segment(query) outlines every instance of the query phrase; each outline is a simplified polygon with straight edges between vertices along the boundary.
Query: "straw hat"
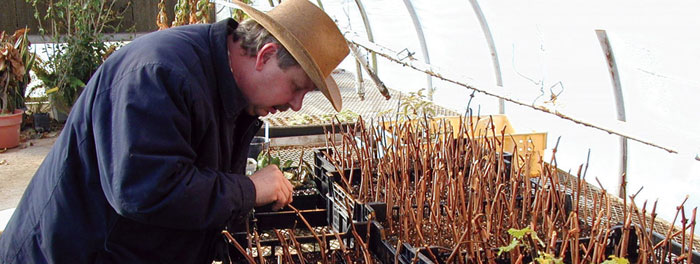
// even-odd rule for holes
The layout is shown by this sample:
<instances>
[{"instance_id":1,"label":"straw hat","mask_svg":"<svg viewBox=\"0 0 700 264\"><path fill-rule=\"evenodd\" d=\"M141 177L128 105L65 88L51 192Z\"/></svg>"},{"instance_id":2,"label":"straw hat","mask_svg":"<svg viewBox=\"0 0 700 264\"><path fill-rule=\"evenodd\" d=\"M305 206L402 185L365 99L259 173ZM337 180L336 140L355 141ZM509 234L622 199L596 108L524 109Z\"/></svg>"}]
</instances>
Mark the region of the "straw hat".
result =
<instances>
[{"instance_id":1,"label":"straw hat","mask_svg":"<svg viewBox=\"0 0 700 264\"><path fill-rule=\"evenodd\" d=\"M316 86L332 104L336 111L340 111L342 107L342 99L337 85L334 79L330 76L332 72L348 54L349 50L345 39L336 25L325 12L307 0L286 0L266 13L260 11L239 1L234 0L235 4L279 40L282 44L296 60Z\"/></svg>"}]
</instances>

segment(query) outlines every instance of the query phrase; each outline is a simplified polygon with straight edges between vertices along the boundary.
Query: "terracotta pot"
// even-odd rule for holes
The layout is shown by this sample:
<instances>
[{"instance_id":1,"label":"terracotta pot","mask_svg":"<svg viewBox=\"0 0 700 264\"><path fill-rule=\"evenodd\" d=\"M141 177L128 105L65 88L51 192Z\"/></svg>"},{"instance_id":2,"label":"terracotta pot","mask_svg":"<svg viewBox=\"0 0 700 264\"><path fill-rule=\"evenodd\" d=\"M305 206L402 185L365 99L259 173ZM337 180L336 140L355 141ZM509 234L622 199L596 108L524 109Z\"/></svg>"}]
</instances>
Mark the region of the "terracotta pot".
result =
<instances>
[{"instance_id":1,"label":"terracotta pot","mask_svg":"<svg viewBox=\"0 0 700 264\"><path fill-rule=\"evenodd\" d=\"M20 126L21 128L23 110L15 110L14 114L0 115L0 148L12 148L18 146L19 144Z\"/></svg>"}]
</instances>

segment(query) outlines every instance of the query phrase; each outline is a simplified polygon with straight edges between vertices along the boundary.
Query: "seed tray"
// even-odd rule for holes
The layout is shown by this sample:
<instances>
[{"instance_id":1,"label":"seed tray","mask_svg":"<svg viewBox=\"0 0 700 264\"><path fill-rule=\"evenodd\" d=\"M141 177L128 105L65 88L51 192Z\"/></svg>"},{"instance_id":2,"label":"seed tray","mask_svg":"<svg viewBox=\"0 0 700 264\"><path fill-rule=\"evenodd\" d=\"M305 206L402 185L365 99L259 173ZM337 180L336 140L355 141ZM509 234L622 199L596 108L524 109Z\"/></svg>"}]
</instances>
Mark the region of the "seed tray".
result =
<instances>
[{"instance_id":1,"label":"seed tray","mask_svg":"<svg viewBox=\"0 0 700 264\"><path fill-rule=\"evenodd\" d=\"M289 263L283 256L284 249L288 249L295 264L299 258L299 249L308 264L309 260L313 263L320 263L321 257L321 250L317 237L312 235L308 231L302 235L294 235L296 242L292 242L288 235L287 230L279 230L285 237L287 245L283 245L276 235L264 234L259 235L259 241L255 241L251 236L250 239L246 233L238 233L233 236L240 245L247 247L248 254L254 257L256 261L259 259L258 254L262 255L266 263ZM318 238L324 243L326 252L330 252L329 260L334 260L330 263L345 263L342 250L336 236L325 227L315 227ZM245 258L241 252L237 250L232 246L228 247L234 263L245 263ZM337 234L344 241L345 245L350 245L353 239L348 237L348 234ZM300 247L298 249L296 241Z\"/></svg>"},{"instance_id":2,"label":"seed tray","mask_svg":"<svg viewBox=\"0 0 700 264\"><path fill-rule=\"evenodd\" d=\"M272 211L272 204L255 208L244 221L244 224L233 226L229 226L231 233L245 233L246 231L255 229L260 230L270 230L274 228L288 228L300 224L295 212L288 207L283 208L282 210ZM317 192L314 194L294 195L291 205L298 209L303 216L311 223L318 225L327 225L326 198Z\"/></svg>"},{"instance_id":3,"label":"seed tray","mask_svg":"<svg viewBox=\"0 0 700 264\"><path fill-rule=\"evenodd\" d=\"M331 123L319 124L311 124L297 125L287 126L282 119L276 119L275 122L279 124L273 124L269 128L268 132L268 136L272 138L283 137L292 137L312 135L325 135L326 130L329 132L334 130L337 131L343 131L348 129L354 129L355 123L329 124ZM264 129L260 129L256 135L259 136L264 136L265 132ZM317 122L321 122L320 120Z\"/></svg>"},{"instance_id":4,"label":"seed tray","mask_svg":"<svg viewBox=\"0 0 700 264\"><path fill-rule=\"evenodd\" d=\"M374 202L362 203L355 200L348 196L346 192L335 183L336 186L333 189L333 195L329 195L327 200L328 202L327 212L328 210L328 221L335 230L339 232L348 232L351 224L365 222L373 220L385 221L387 216L387 207L386 203L380 202ZM351 211L352 216L349 215Z\"/></svg>"},{"instance_id":5,"label":"seed tray","mask_svg":"<svg viewBox=\"0 0 700 264\"><path fill-rule=\"evenodd\" d=\"M408 243L402 243L398 251L396 246L387 240L386 235L387 232L379 222L375 220L371 221L369 244L369 249L381 263L399 263L403 264L416 263L433 263L423 254L419 252Z\"/></svg>"},{"instance_id":6,"label":"seed tray","mask_svg":"<svg viewBox=\"0 0 700 264\"><path fill-rule=\"evenodd\" d=\"M683 246L675 241L671 240L669 242L670 251L671 255L664 259L663 258L663 263L674 263L670 258L674 259L682 254L686 251L683 250ZM652 236L651 239L653 244L657 244L665 239L665 236L656 232L652 232ZM692 262L689 263L700 263L700 252L696 251L692 251L691 257ZM658 250L654 253L659 257L664 257L660 255L660 250ZM684 245L687 247L688 245Z\"/></svg>"},{"instance_id":7,"label":"seed tray","mask_svg":"<svg viewBox=\"0 0 700 264\"><path fill-rule=\"evenodd\" d=\"M339 174L332 165L325 159L325 155L314 154L318 170L325 172L317 175L319 179L329 185L325 188L329 203L328 210L330 223L338 230L347 231L347 227L354 221L366 221L367 213L355 208L368 208L368 206L354 202L345 202L347 194L341 186L345 186L339 179ZM373 225L370 240L370 248L377 258L386 263L396 262L401 263L434 263L428 251L437 257L439 263L443 263L452 252L444 248L436 247L421 248L415 249L404 243L396 251L396 244L377 234L382 232L373 230L383 230L380 223L378 226ZM614 227L606 240L605 255L610 255L620 250L615 248L620 241L622 226ZM564 210L567 215L573 210L573 201L570 188L563 182L553 187L564 197ZM635 232L630 232L626 258L633 263L639 258L639 242ZM670 254L664 258L657 253L659 259L663 259L660 263L674 263L676 258L684 253L681 246L677 242L669 241ZM534 191L543 188L550 188L550 182L539 182L539 178L533 178L529 179ZM395 217L398 212L397 208L387 209L384 203L384 216ZM493 260L497 263L510 263L510 258L506 254ZM664 239L663 235L654 232L652 240L655 245ZM700 263L700 254L693 252L689 258L695 263ZM512 158L510 154L506 153L503 158L507 169ZM571 263L571 253L564 254L564 263ZM580 244L588 244L591 238L580 238ZM495 256L499 249L490 249L492 255ZM522 201L522 197L516 197L516 201ZM351 211L344 205L352 205ZM557 242L558 249L562 242ZM523 259L526 263L532 260ZM579 252L579 256L583 256L583 252ZM352 211L352 217L347 214ZM352 178L357 179L362 177L358 176ZM345 171L346 175L349 175L349 171ZM482 252L484 259L486 254ZM429 213L428 209L423 211Z\"/></svg>"},{"instance_id":8,"label":"seed tray","mask_svg":"<svg viewBox=\"0 0 700 264\"><path fill-rule=\"evenodd\" d=\"M398 257L397 253L396 245L387 240L384 229L381 223L386 221L387 217L391 217L398 222L399 214L398 206L389 209L384 202L360 203L348 197L348 194L340 187L338 183L334 183L332 190L332 194L328 196L329 207L328 208L329 217L328 221L337 232L348 232L351 224L356 224L360 221L366 221L372 219L377 220L372 223L370 235L370 249L374 255L385 263L393 263L396 261L399 263L435 263L428 252L429 249L438 259L441 264L450 257L451 251L441 247L415 248L407 243L402 243ZM565 193L565 209L567 214L572 211L571 200L571 196ZM430 207L425 204L424 217L427 218L430 213ZM500 262L497 258L496 263L510 263L509 258L507 261L503 258ZM540 186L534 181L532 181L533 191ZM499 249L492 249L494 256ZM522 197L517 197L516 201L522 201ZM353 212L352 218L348 214L348 212ZM346 205L352 205L349 211ZM444 211L441 214L446 215Z\"/></svg>"},{"instance_id":9,"label":"seed tray","mask_svg":"<svg viewBox=\"0 0 700 264\"><path fill-rule=\"evenodd\" d=\"M267 261L276 261L277 257L274 252L281 250L283 246L276 236L262 235L274 229L285 231L285 229L298 230L294 233L305 233L294 236L302 246L309 245L312 252L319 251L318 240L310 232L298 216L296 212L286 207L279 211L272 211L270 206L257 208L248 220L248 230L258 230L260 234L259 242ZM338 242L334 233L338 234L346 245L352 245L354 240L353 235L346 232L351 229L350 224L358 224L346 218L342 220L344 232L340 232L334 228L330 227L329 219L333 220L326 207L334 204L328 202L326 197L317 193L313 195L295 196L292 205L297 208L307 221L318 234L319 238L326 243L326 248L338 251ZM249 241L248 231L244 230L237 230L233 235L234 239L244 247L255 248L257 244ZM244 261L243 255L230 245L231 256L236 260ZM357 231L366 229L366 224L359 223L360 227L356 227ZM363 207L357 206L358 210ZM336 261L335 263L345 263ZM304 251L305 255L309 253Z\"/></svg>"},{"instance_id":10,"label":"seed tray","mask_svg":"<svg viewBox=\"0 0 700 264\"><path fill-rule=\"evenodd\" d=\"M330 263L346 263L345 254L349 254L349 256L359 256L354 253L355 238L350 232L340 233L326 225L313 227L317 236L315 236L305 227L300 227L285 229L278 229L285 237L287 245L283 244L274 233L270 234L270 231L260 233L257 241L251 236L244 232L237 233L233 235L237 242L244 247L248 247L248 252L258 261L258 251L262 255L266 263L272 263L280 261L276 263L290 263L282 255L285 249L289 250L294 263L299 263L299 257L297 245L288 238L288 233L290 229L295 233L294 238L299 246L306 263L321 263L321 248L319 245L319 239L325 246L326 252L330 254L328 258ZM232 246L229 246L229 253L234 261L234 263L245 262L244 256ZM354 229L363 234L360 230L367 230L367 223L353 223L357 226ZM342 251L341 242L347 249L347 251ZM354 260L350 263L357 263ZM342 241L337 241L339 237ZM372 263L381 263L376 261Z\"/></svg>"},{"instance_id":11,"label":"seed tray","mask_svg":"<svg viewBox=\"0 0 700 264\"><path fill-rule=\"evenodd\" d=\"M271 205L256 208L253 215L252 224L259 230L269 230L275 228L289 228L301 224L298 220L296 212L287 207L277 211L272 210ZM326 216L326 198L317 193L318 194L294 196L291 205L298 209L300 212L312 226L320 226L327 225Z\"/></svg>"},{"instance_id":12,"label":"seed tray","mask_svg":"<svg viewBox=\"0 0 700 264\"><path fill-rule=\"evenodd\" d=\"M388 241L385 234L387 233L379 222L373 220L370 236L370 249L375 256L384 263L409 263L432 264L436 263L434 258L428 252L429 249L432 254L437 257L437 263L445 263L451 254L452 249L439 247L415 248L407 243L402 243L399 250L396 249L396 245ZM606 240L605 252L605 256L612 255L619 251L618 245L622 239L624 228L621 224L611 228L611 232ZM642 260L639 259L639 239L633 227L629 235L626 257L632 264ZM671 255L664 259L657 253L661 263L669 264L676 263L675 258L682 254L681 250L682 246L675 242L669 243ZM507 252L493 259L494 263L503 264L512 263ZM657 233L653 233L652 242L655 244L663 240L663 236ZM700 253L696 252L692 252L692 263L698 263L700 260ZM572 257L569 251L564 257L563 263L572 263ZM522 263L529 263L534 260L529 255L522 259ZM579 238L579 244L587 244L591 238ZM492 257L497 255L498 249L495 248L491 249ZM560 248L562 240L556 242L556 248ZM578 255L583 257L584 253L581 249ZM482 259L486 259L484 251L482 253ZM559 256L559 251L554 253ZM399 253L397 257L397 250Z\"/></svg>"},{"instance_id":13,"label":"seed tray","mask_svg":"<svg viewBox=\"0 0 700 264\"><path fill-rule=\"evenodd\" d=\"M291 205L300 210L311 209L320 209L325 208L326 204L325 197L319 193L319 191L315 189L312 189L307 192L301 192L305 194L298 195L294 195ZM272 210L272 204L271 204L255 208L255 213L270 212L276 212Z\"/></svg>"},{"instance_id":14,"label":"seed tray","mask_svg":"<svg viewBox=\"0 0 700 264\"><path fill-rule=\"evenodd\" d=\"M337 169L326 157L324 153L332 153L332 149L321 148L314 150L314 174L316 178L315 180L319 190L324 195L330 192L334 182L341 184L342 183L341 174ZM349 179L351 174L353 176L350 184L355 185L359 184L361 178L360 176L361 172L359 168L352 169L344 169L342 172L345 177Z\"/></svg>"}]
</instances>

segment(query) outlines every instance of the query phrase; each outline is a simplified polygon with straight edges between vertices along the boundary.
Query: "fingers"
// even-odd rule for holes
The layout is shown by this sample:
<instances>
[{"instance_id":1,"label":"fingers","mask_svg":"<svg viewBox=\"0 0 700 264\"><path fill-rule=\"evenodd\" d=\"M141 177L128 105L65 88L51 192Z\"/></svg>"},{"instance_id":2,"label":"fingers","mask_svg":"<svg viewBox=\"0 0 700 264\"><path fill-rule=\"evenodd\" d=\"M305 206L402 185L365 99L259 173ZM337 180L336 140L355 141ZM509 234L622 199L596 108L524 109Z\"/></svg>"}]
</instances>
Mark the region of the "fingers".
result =
<instances>
[{"instance_id":1,"label":"fingers","mask_svg":"<svg viewBox=\"0 0 700 264\"><path fill-rule=\"evenodd\" d=\"M282 208L293 201L293 187L289 181L285 178L283 176L284 180L282 182L282 186L280 186L280 189L278 193L277 191L278 196L273 207L273 210L278 210Z\"/></svg>"},{"instance_id":2,"label":"fingers","mask_svg":"<svg viewBox=\"0 0 700 264\"><path fill-rule=\"evenodd\" d=\"M256 207L274 202L272 210L278 210L292 202L293 191L294 187L279 169L275 165L270 165L255 173L251 176L256 188Z\"/></svg>"},{"instance_id":3,"label":"fingers","mask_svg":"<svg viewBox=\"0 0 700 264\"><path fill-rule=\"evenodd\" d=\"M274 204L272 207L272 209L276 211L279 210L285 206L290 203L291 196L286 196L288 195L282 192L278 192L278 197L274 203Z\"/></svg>"}]
</instances>

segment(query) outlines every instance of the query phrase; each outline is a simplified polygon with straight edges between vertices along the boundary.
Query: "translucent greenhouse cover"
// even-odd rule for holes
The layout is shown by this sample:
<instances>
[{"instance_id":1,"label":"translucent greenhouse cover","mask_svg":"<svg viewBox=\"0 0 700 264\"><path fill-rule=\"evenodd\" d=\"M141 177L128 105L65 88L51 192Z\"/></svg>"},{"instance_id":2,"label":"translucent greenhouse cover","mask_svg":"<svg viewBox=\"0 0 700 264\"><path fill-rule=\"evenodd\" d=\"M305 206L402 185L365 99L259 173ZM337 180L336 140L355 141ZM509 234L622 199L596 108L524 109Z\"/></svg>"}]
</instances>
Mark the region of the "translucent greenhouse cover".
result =
<instances>
[{"instance_id":1,"label":"translucent greenhouse cover","mask_svg":"<svg viewBox=\"0 0 700 264\"><path fill-rule=\"evenodd\" d=\"M485 90L493 90L529 104L600 124L617 123L617 115L611 75L595 30L605 30L617 63L622 90L627 126L656 144L674 149L676 154L634 141L628 141L627 194L632 195L642 189L635 200L637 204L658 199L657 211L662 218L672 221L678 207L688 194L686 214L700 204L700 162L695 157L700 151L700 114L697 107L700 100L700 30L699 2L687 0L675 1L671 5L661 1L562 1L548 0L526 1L478 1L492 34L499 60L503 87L497 87L492 58L486 38L470 1L458 0L364 0L321 0L321 4L348 37L367 39L368 35L357 4L364 6L375 43L396 52L412 52L415 60L425 61L417 32L407 7L407 1L412 5L424 35L431 65L465 77L461 81ZM526 107L505 103L505 112L516 130L548 131L548 153L544 161L550 161L551 151L560 137L556 156L559 169L575 173L591 151L586 180L598 186L596 179L610 192L616 195L620 182L620 137L581 125ZM404 92L414 92L427 86L426 75L379 57L377 71L387 87ZM464 113L472 90L432 78L435 103ZM474 111L484 115L498 113L498 102L496 98L476 93L471 105ZM350 71L356 71L354 59L350 55L340 67ZM258 0L253 3L261 9L269 9L268 0Z\"/></svg>"}]
</instances>

